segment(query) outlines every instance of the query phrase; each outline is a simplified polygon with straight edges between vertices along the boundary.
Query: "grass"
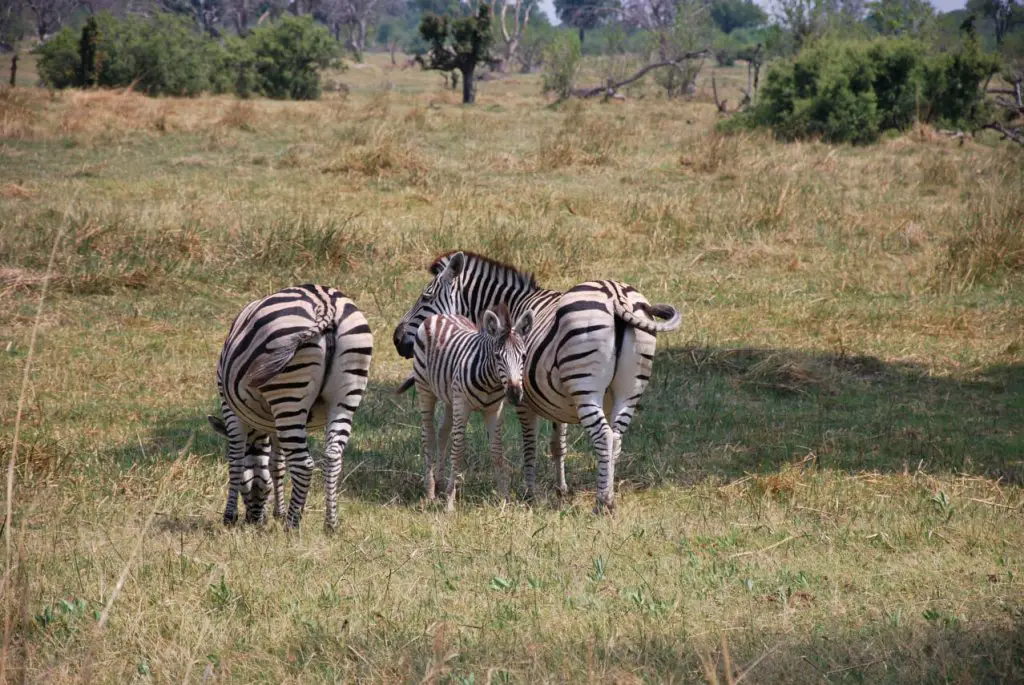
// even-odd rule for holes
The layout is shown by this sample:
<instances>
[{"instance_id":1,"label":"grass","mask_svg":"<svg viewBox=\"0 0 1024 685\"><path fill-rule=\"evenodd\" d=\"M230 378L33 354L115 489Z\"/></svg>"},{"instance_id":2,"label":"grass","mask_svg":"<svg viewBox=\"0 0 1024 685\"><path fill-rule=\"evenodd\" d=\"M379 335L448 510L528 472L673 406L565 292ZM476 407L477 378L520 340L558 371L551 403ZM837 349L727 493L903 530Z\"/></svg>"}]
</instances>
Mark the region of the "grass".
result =
<instances>
[{"instance_id":1,"label":"grass","mask_svg":"<svg viewBox=\"0 0 1024 685\"><path fill-rule=\"evenodd\" d=\"M1024 234L1020 155L986 136L960 144L916 132L867 148L777 144L763 136L721 137L710 132L717 115L704 84L694 102L666 102L646 85L630 101L546 107L535 74L482 83L477 106L466 111L436 74L394 70L375 55L366 66L335 76L351 88L315 103L158 99L118 92L50 94L24 87L0 95L0 463L9 460L22 377L51 246L66 221L37 335L7 531L23 541L2 600L14 623L6 673L12 682L318 682L641 682L781 682L1015 682L1024 678L1024 552L1024 294L1020 236ZM410 398L390 394L409 370L390 345L391 328L426 284L425 263L438 252L459 246L530 268L544 286L565 287L590 277L616 277L684 310L683 330L660 337L652 384L623 447L616 517L592 517L595 460L577 426L570 429L568 478L575 495L563 508L497 504L479 420L473 421L467 488L454 516L422 505L417 412ZM345 461L340 532L322 535L323 490L315 483L301 533L220 526L226 479L223 444L205 426L215 405L215 361L229 323L244 302L285 285L311 280L339 287L361 304L377 337L371 381ZM741 71L718 70L718 88L734 102ZM517 455L521 438L508 417L508 454Z\"/></svg>"}]
</instances>

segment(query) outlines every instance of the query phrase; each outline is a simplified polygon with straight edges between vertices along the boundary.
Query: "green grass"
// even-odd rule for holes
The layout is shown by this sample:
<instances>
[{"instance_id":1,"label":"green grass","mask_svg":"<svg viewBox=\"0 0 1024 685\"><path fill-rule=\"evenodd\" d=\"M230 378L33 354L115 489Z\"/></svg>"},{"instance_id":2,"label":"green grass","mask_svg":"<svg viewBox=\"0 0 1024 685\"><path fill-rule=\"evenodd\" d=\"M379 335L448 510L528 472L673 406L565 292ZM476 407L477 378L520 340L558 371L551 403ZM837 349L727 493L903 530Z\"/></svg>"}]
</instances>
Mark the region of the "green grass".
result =
<instances>
[{"instance_id":1,"label":"green grass","mask_svg":"<svg viewBox=\"0 0 1024 685\"><path fill-rule=\"evenodd\" d=\"M0 93L0 453L6 464L39 291L52 243L68 216L39 330L16 470L11 579L1 602L13 619L7 676L29 682L313 682L317 681L570 682L729 682L725 660L749 682L1016 682L1024 677L1024 605L1021 601L1024 497L1024 179L1019 154L983 137L960 146L920 130L868 149L776 144L766 137L711 135L710 77L695 102L666 102L645 85L626 103L544 106L536 74L483 83L477 107L465 111L436 75L391 69L375 55L367 68L336 75L352 92L315 103L158 99L123 93L44 93L23 88ZM545 287L566 287L590 277L618 278L684 310L683 330L660 337L652 384L623 446L616 517L591 515L596 464L581 430L570 428L569 503L497 504L479 419L472 423L468 480L454 516L422 504L417 411L411 398L391 394L409 370L390 345L391 329L428 281L424 267L435 253L458 246L531 268ZM301 532L220 526L226 483L224 447L204 421L216 407L215 361L231 319L246 302L286 285L310 280L337 286L360 303L377 337L371 380L345 460L340 531L324 536L322 490L316 481ZM718 70L718 88L734 101L745 71ZM517 470L521 436L506 416L507 454ZM97 621L124 570L129 573L102 630ZM546 461L538 474L546 489L553 481Z\"/></svg>"}]
</instances>

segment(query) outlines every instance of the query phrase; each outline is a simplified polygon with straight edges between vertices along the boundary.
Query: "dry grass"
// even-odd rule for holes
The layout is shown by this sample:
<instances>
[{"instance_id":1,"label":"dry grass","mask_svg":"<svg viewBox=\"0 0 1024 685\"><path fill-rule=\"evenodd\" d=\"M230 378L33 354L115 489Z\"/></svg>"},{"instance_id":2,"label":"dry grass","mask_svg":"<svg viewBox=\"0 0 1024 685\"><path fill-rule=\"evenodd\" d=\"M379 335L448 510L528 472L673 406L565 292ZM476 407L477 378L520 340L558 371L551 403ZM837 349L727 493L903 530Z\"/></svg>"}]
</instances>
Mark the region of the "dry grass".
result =
<instances>
[{"instance_id":1,"label":"dry grass","mask_svg":"<svg viewBox=\"0 0 1024 685\"><path fill-rule=\"evenodd\" d=\"M466 111L434 74L396 70L374 56L369 67L338 74L350 91L311 104L213 98L151 100L132 93L47 93L21 88L0 95L0 421L11 430L48 256L71 191L82 188L56 257L27 390L11 508L26 545L14 586L0 601L12 617L11 682L398 682L1013 682L1024 679L1022 576L1024 337L1020 157L983 136L962 142L918 132L867 149L711 135L713 104L664 101L642 84L643 100L548 109L535 75L482 83L478 105ZM620 510L613 520L591 516L595 462L578 427L570 430L569 481L575 493L563 508L497 504L488 463L471 456L463 506L451 517L420 504L418 416L411 401L390 394L409 369L388 343L392 327L424 285L429 257L459 246L533 269L542 284L562 288L592 277L616 277L684 310L684 331L661 337L650 388L622 449ZM326 538L315 525L288 537L278 527L221 529L225 446L205 429L204 415L215 409L214 363L228 325L244 302L285 285L311 280L338 286L361 304L377 337L371 380L345 460L340 533ZM745 72L718 69L719 96L734 101ZM510 415L506 429L510 464L518 466L519 437ZM306 521L322 516L322 489L315 483ZM10 431L0 434L0 460L11 459ZM473 424L470 454L483 454L484 440ZM124 578L102 631L97 622ZM540 481L553 482L542 458Z\"/></svg>"}]
</instances>

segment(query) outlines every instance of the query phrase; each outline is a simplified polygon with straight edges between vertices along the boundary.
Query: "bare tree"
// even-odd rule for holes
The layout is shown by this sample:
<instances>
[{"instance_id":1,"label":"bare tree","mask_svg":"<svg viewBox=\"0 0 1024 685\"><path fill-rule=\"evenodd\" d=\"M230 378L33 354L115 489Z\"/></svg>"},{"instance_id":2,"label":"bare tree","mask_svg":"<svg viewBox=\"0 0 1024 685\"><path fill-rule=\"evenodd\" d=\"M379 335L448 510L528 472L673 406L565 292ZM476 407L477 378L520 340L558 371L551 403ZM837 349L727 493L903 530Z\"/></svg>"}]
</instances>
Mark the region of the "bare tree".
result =
<instances>
[{"instance_id":1,"label":"bare tree","mask_svg":"<svg viewBox=\"0 0 1024 685\"><path fill-rule=\"evenodd\" d=\"M33 13L38 38L43 42L59 30L79 5L79 0L25 0L25 4Z\"/></svg>"},{"instance_id":2,"label":"bare tree","mask_svg":"<svg viewBox=\"0 0 1024 685\"><path fill-rule=\"evenodd\" d=\"M628 0L623 9L624 20L627 24L646 30L652 37L657 61L669 67L657 73L656 78L670 97L685 93L691 89L704 61L705 49L711 38L712 24L710 16L710 5L702 0Z\"/></svg>"},{"instance_id":3,"label":"bare tree","mask_svg":"<svg viewBox=\"0 0 1024 685\"><path fill-rule=\"evenodd\" d=\"M375 21L381 9L381 5L388 0L321 0L318 14L329 27L337 40L342 40L342 29L347 29L347 36L345 41L347 48L359 57L366 48L368 36L368 29L371 23Z\"/></svg>"},{"instance_id":4,"label":"bare tree","mask_svg":"<svg viewBox=\"0 0 1024 685\"><path fill-rule=\"evenodd\" d=\"M499 24L504 47L502 57L498 67L501 72L505 72L514 59L537 0L499 0L501 6L499 16ZM511 17L507 16L511 7Z\"/></svg>"},{"instance_id":5,"label":"bare tree","mask_svg":"<svg viewBox=\"0 0 1024 685\"><path fill-rule=\"evenodd\" d=\"M15 35L16 29L20 24L19 20L23 8L21 0L0 0L0 49L14 50L16 43L20 36Z\"/></svg>"},{"instance_id":6,"label":"bare tree","mask_svg":"<svg viewBox=\"0 0 1024 685\"><path fill-rule=\"evenodd\" d=\"M204 32L214 36L220 35L217 26L225 16L226 4L225 0L158 0L158 6L165 11L189 17L195 20L199 28Z\"/></svg>"}]
</instances>

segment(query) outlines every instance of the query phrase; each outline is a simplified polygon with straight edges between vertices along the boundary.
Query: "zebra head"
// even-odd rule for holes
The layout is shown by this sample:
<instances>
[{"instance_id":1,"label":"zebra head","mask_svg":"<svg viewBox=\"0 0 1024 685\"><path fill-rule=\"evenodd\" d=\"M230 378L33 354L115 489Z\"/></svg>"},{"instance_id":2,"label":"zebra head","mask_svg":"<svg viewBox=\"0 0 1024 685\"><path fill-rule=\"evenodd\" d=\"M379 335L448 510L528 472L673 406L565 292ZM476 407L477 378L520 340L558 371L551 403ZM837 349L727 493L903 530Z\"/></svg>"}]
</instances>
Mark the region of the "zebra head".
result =
<instances>
[{"instance_id":1,"label":"zebra head","mask_svg":"<svg viewBox=\"0 0 1024 685\"><path fill-rule=\"evenodd\" d=\"M424 319L435 314L446 314L450 315L465 314L462 310L462 293L457 281L465 266L466 260L464 252L455 252L436 261L431 268L434 277L411 308L396 326L393 336L393 342L399 355L407 359L412 358L417 330Z\"/></svg>"},{"instance_id":2,"label":"zebra head","mask_svg":"<svg viewBox=\"0 0 1024 685\"><path fill-rule=\"evenodd\" d=\"M523 379L526 353L525 340L533 324L533 313L528 310L521 315L513 326L507 308L503 303L489 309L484 313L482 331L490 340L490 352L493 356L497 374L505 391L506 398L512 405L520 405L523 399Z\"/></svg>"}]
</instances>

